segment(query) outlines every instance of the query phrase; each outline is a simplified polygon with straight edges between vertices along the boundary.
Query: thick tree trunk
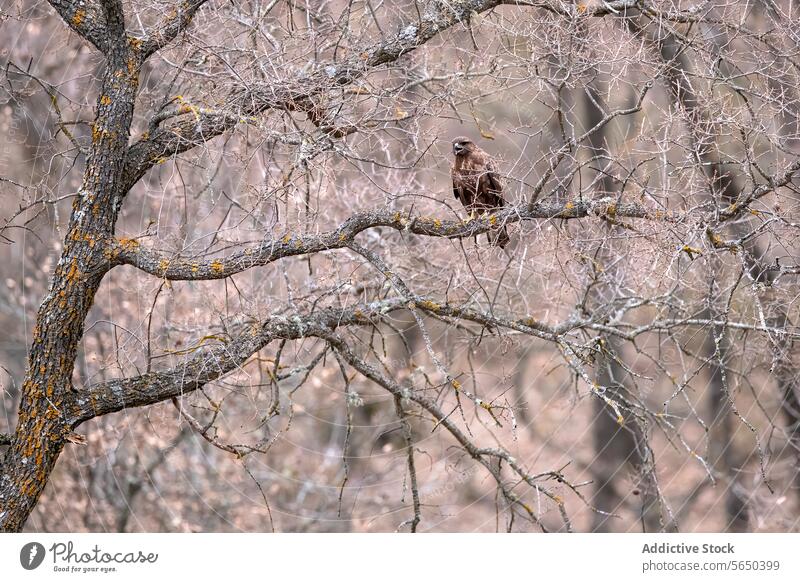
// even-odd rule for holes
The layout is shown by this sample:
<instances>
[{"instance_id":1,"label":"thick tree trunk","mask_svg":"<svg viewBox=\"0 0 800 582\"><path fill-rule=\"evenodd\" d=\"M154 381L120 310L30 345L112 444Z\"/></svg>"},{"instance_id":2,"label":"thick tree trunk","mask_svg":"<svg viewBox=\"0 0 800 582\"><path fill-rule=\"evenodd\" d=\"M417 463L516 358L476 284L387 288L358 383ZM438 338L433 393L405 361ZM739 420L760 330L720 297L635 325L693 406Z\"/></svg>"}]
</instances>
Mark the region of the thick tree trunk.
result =
<instances>
[{"instance_id":1,"label":"thick tree trunk","mask_svg":"<svg viewBox=\"0 0 800 582\"><path fill-rule=\"evenodd\" d=\"M72 429L69 419L74 400L72 377L77 350L84 331L84 322L111 258L106 253L117 217L115 197L122 174L138 81L140 60L135 47L130 44L125 32L121 3L108 1L104 5L109 36L107 58L92 133L92 143L81 189L75 202L61 256L53 276L48 293L39 309L22 390L18 419L13 441L2 462L0 481L0 531L20 531L37 502Z\"/></svg>"}]
</instances>

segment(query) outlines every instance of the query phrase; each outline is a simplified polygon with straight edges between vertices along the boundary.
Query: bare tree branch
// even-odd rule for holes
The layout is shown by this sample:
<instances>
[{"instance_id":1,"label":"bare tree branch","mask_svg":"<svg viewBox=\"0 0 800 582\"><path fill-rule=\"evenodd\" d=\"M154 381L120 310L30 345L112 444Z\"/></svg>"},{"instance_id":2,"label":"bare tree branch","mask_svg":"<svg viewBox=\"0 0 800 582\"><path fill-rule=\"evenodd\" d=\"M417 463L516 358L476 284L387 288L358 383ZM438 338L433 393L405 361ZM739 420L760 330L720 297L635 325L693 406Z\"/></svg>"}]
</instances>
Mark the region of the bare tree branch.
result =
<instances>
[{"instance_id":1,"label":"bare tree branch","mask_svg":"<svg viewBox=\"0 0 800 582\"><path fill-rule=\"evenodd\" d=\"M66 24L80 36L89 42L102 52L106 52L108 48L108 36L104 12L102 3L97 0L49 0L49 2L58 13Z\"/></svg>"},{"instance_id":2,"label":"bare tree branch","mask_svg":"<svg viewBox=\"0 0 800 582\"><path fill-rule=\"evenodd\" d=\"M617 204L607 198L590 201L561 203L544 201L531 205L506 208L490 216L466 222L423 216L414 216L387 208L353 214L335 230L317 235L287 234L280 239L266 240L258 246L243 249L226 257L211 259L193 260L149 249L132 239L110 241L107 255L113 265L131 265L152 275L171 280L200 280L221 279L257 266L262 266L282 258L347 247L357 234L373 228L388 227L400 231L424 236L457 239L469 238L492 230L498 225L540 219L578 219L594 216L608 218L635 218L655 221L676 222L681 220L680 214L651 209L635 203Z\"/></svg>"},{"instance_id":3,"label":"bare tree branch","mask_svg":"<svg viewBox=\"0 0 800 582\"><path fill-rule=\"evenodd\" d=\"M148 37L142 41L141 49L142 57L146 59L172 41L182 32L188 28L198 10L205 4L208 0L189 0L176 3L166 14L157 27L149 32Z\"/></svg>"}]
</instances>

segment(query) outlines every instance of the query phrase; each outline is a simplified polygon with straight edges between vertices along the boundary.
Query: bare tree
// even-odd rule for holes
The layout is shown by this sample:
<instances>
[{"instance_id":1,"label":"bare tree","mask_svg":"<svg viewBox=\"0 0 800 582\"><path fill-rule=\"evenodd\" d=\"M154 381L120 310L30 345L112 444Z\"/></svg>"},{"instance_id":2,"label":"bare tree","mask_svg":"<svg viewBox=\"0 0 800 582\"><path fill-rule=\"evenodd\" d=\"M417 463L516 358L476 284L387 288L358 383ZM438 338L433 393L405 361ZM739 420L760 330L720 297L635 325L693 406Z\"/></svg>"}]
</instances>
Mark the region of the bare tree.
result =
<instances>
[{"instance_id":1,"label":"bare tree","mask_svg":"<svg viewBox=\"0 0 800 582\"><path fill-rule=\"evenodd\" d=\"M403 530L442 529L553 530L792 529L800 512L799 469L797 354L800 133L800 50L795 3L771 1L760 13L748 3L625 0L597 3L512 0L316 1L129 3L122 0L50 0L49 6L18 0L2 10L4 35L15 40L4 62L1 230L6 296L0 299L0 319L11 332L2 352L4 425L0 425L0 529L86 529ZM468 218L451 192L449 139L466 133L499 160L507 205L491 214ZM500 228L508 228L513 242L503 250L485 243Z\"/></svg>"}]
</instances>

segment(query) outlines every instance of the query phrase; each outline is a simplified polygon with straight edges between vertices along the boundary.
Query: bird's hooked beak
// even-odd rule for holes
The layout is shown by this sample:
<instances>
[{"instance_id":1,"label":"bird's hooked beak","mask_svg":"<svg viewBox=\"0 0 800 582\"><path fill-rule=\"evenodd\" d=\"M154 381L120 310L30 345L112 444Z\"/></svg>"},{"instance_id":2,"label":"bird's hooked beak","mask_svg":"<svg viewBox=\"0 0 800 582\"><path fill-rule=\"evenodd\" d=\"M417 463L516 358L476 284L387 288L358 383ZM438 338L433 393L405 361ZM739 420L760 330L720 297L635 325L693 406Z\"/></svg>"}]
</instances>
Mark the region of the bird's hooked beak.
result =
<instances>
[{"instance_id":1,"label":"bird's hooked beak","mask_svg":"<svg viewBox=\"0 0 800 582\"><path fill-rule=\"evenodd\" d=\"M454 155L458 156L459 155L463 152L465 148L463 144L459 143L454 143L453 145L453 149Z\"/></svg>"}]
</instances>

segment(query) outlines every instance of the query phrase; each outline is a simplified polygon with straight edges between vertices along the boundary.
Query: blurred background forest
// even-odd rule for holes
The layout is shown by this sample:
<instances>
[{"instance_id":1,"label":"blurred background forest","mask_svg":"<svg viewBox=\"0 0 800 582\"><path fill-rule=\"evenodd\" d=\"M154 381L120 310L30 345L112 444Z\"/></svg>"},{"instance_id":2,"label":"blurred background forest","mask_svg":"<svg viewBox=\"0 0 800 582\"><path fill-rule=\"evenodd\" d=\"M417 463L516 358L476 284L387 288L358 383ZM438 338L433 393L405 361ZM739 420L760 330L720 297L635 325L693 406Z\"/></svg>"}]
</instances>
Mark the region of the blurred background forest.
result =
<instances>
[{"instance_id":1,"label":"blurred background forest","mask_svg":"<svg viewBox=\"0 0 800 582\"><path fill-rule=\"evenodd\" d=\"M364 48L412 37L449 10L443 1L210 1L199 9L190 26L142 67L130 139L133 144L161 128L233 118L230 129L185 152L168 152L132 187L115 226L118 243L133 256L140 246L185 261L215 261L252 245L333 231L356 212L384 208L432 224L468 217L451 192L452 137L465 134L496 159L507 203L522 213L508 222L512 243L504 250L488 245L485 236L422 236L408 230L375 225L356 237L366 254L347 248L300 254L210 280L171 280L128 264L110 269L94 299L72 376L73 390L170 367L262 320L404 298L392 276L429 303L418 309L396 309L340 333L359 358L376 366L406 391L427 395L479 449L502 449L507 455L485 457L504 485L428 411L370 381L320 337L273 341L236 370L183 397L95 418L77 428L86 444L68 443L26 528L31 531L409 531L418 497L419 531L797 531L800 526L800 356L798 352L800 199L794 174L800 166L800 7L791 0L667 0L574 4L565 1L478 3L468 16L383 64ZM104 57L70 29L46 1L1 0L0 122L0 433L13 433L36 315L60 255L91 136ZM165 15L164 2L123 2L129 32L143 31ZM312 98L254 113L247 101L315 84ZM442 313L450 305L492 315L514 326ZM556 205L563 214L524 216L532 202ZM339 68L363 56L365 71L342 80ZM532 478L521 478L512 463L520 463ZM582 217L569 212L594 204ZM368 257L378 256L392 277Z\"/></svg>"}]
</instances>

